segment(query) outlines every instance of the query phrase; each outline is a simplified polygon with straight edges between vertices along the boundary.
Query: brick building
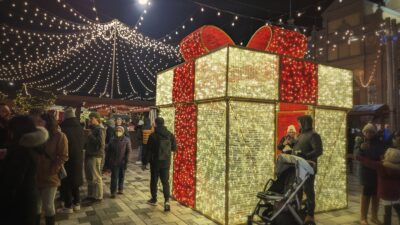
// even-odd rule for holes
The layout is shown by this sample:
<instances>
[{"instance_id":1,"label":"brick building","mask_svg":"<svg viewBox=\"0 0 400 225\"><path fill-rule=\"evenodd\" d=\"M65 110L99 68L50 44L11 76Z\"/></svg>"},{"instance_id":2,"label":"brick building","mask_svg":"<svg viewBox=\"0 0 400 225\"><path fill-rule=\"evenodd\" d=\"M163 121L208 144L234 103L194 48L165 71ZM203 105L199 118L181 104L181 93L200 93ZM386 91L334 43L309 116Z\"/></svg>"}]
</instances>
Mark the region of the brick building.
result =
<instances>
[{"instance_id":1,"label":"brick building","mask_svg":"<svg viewBox=\"0 0 400 225\"><path fill-rule=\"evenodd\" d=\"M399 33L400 25L400 1L396 0L385 0L385 6L381 6L367 0L336 0L326 9L322 15L323 19L323 29L312 32L310 39L313 44L311 49L316 61L353 70L354 74L354 105L379 104L385 104L389 106L389 114L380 119L396 128L400 128L400 110L396 110L399 105L399 96L400 56L400 37Z\"/></svg>"}]
</instances>

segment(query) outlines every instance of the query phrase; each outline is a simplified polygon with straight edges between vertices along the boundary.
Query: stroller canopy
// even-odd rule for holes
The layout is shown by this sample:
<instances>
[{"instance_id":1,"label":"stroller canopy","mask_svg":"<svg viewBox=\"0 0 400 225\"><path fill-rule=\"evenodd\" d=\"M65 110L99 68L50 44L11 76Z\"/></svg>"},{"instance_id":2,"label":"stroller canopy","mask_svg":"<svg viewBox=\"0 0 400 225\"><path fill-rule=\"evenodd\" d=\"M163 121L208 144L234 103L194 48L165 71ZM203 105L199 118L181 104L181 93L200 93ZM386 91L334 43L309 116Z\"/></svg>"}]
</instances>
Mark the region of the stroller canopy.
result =
<instances>
[{"instance_id":1,"label":"stroller canopy","mask_svg":"<svg viewBox=\"0 0 400 225\"><path fill-rule=\"evenodd\" d=\"M302 180L304 180L307 175L312 175L314 174L314 170L310 164L304 159L300 157L293 155L286 154L282 154L278 156L278 157L276 165L276 174L278 177L286 170L294 165L296 166L297 173L297 177L301 179Z\"/></svg>"}]
</instances>

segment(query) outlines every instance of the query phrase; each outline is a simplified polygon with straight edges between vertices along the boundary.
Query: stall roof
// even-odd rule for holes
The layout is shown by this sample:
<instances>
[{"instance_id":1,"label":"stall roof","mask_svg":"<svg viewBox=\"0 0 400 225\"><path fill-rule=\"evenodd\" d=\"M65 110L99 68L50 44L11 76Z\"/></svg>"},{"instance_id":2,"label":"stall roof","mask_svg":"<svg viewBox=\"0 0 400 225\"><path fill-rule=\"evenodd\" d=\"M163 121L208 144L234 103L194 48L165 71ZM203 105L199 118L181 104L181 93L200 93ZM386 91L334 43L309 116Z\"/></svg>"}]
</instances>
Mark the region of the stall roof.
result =
<instances>
[{"instance_id":1,"label":"stall roof","mask_svg":"<svg viewBox=\"0 0 400 225\"><path fill-rule=\"evenodd\" d=\"M156 104L152 101L130 100L113 99L107 98L103 98L84 96L62 95L58 95L55 104L58 105L76 107L82 107L80 106L88 107L96 105L102 105L117 106L123 105L128 106L147 107L151 107L155 105Z\"/></svg>"},{"instance_id":2,"label":"stall roof","mask_svg":"<svg viewBox=\"0 0 400 225\"><path fill-rule=\"evenodd\" d=\"M354 105L352 109L349 113L349 115L372 115L385 114L389 112L389 107L385 104L370 104L366 105Z\"/></svg>"}]
</instances>

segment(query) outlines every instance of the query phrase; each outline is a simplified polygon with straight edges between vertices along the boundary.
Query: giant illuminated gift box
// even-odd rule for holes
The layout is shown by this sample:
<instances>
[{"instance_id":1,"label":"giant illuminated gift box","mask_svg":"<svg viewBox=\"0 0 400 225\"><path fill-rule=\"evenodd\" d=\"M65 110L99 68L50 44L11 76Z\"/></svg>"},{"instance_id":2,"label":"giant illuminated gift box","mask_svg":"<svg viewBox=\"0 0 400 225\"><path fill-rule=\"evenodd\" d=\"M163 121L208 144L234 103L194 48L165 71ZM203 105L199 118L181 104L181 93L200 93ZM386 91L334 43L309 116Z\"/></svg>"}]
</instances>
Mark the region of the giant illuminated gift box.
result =
<instances>
[{"instance_id":1,"label":"giant illuminated gift box","mask_svg":"<svg viewBox=\"0 0 400 225\"><path fill-rule=\"evenodd\" d=\"M278 121L286 116L294 120L300 113L313 115L315 123L315 130L321 135L324 146L324 153L319 159L319 166L316 178L316 211L324 211L345 208L347 204L345 156L346 142L346 113L352 106L352 98L353 76L351 71L318 64L305 60L234 46L225 46L198 57L158 74L157 81L156 104L160 109L160 114L165 120L167 127L175 133L178 144L178 149L174 156L172 179L172 194L177 201L194 209L220 224L238 224L246 222L246 217L254 208L257 202L256 193L260 191L268 179L274 177L275 153L279 130L286 129L288 123Z\"/></svg>"}]
</instances>

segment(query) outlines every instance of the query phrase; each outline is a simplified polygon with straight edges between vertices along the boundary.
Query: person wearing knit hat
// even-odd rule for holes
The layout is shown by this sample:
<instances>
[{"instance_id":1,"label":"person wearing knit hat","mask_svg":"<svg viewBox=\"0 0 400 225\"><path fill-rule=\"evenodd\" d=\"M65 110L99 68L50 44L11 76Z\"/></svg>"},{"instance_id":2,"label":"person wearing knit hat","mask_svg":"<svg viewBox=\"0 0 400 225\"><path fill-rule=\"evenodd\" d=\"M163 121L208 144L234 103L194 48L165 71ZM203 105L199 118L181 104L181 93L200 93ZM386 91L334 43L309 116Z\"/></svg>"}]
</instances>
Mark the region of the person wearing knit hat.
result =
<instances>
[{"instance_id":1,"label":"person wearing knit hat","mask_svg":"<svg viewBox=\"0 0 400 225\"><path fill-rule=\"evenodd\" d=\"M359 169L360 175L359 173L360 183L362 185L361 208L361 218L360 225L368 225L367 216L368 212L370 203L371 201L371 209L372 217L371 222L378 224L382 224L378 219L379 199L377 193L378 180L377 175L377 171L369 167L364 164L361 164ZM354 150L356 157L363 157L368 160L379 161L383 155L384 151L384 145L376 134L377 130L373 124L367 123L362 130L363 137L357 137L355 145Z\"/></svg>"},{"instance_id":2,"label":"person wearing knit hat","mask_svg":"<svg viewBox=\"0 0 400 225\"><path fill-rule=\"evenodd\" d=\"M67 108L64 112L64 120L67 119L76 117L75 114L74 110L71 108Z\"/></svg>"},{"instance_id":3,"label":"person wearing knit hat","mask_svg":"<svg viewBox=\"0 0 400 225\"><path fill-rule=\"evenodd\" d=\"M384 225L391 225L392 213L392 208L394 208L397 214L400 222L400 178L400 150L393 148L388 148L385 153L383 160L371 160L361 155L357 155L356 158L358 160L365 166L376 171L378 180L377 191L378 197L381 199L385 209L384 218Z\"/></svg>"},{"instance_id":4,"label":"person wearing knit hat","mask_svg":"<svg viewBox=\"0 0 400 225\"><path fill-rule=\"evenodd\" d=\"M64 208L57 209L58 213L65 213L69 214L80 209L80 201L81 201L79 188L83 185L83 150L85 142L84 130L74 112L72 108L68 108L65 112L65 117L63 121L60 125L61 130L66 136L68 140L68 153L69 157L68 161L64 165L65 169L67 173L67 177L61 180L60 194L61 198L64 203Z\"/></svg>"},{"instance_id":5,"label":"person wearing knit hat","mask_svg":"<svg viewBox=\"0 0 400 225\"><path fill-rule=\"evenodd\" d=\"M106 153L105 162L103 171L111 172L111 181L110 188L111 198L115 198L117 191L117 185L118 187L118 194L123 194L125 173L129 157L129 154L131 150L131 143L129 138L124 135L126 129L122 126L116 126L115 131L115 135L110 142L108 149Z\"/></svg>"},{"instance_id":6,"label":"person wearing knit hat","mask_svg":"<svg viewBox=\"0 0 400 225\"><path fill-rule=\"evenodd\" d=\"M283 137L281 139L278 145L278 149L284 153L289 154L293 153L292 152L293 147L296 141L296 129L294 125L289 125L287 129L287 134Z\"/></svg>"}]
</instances>

